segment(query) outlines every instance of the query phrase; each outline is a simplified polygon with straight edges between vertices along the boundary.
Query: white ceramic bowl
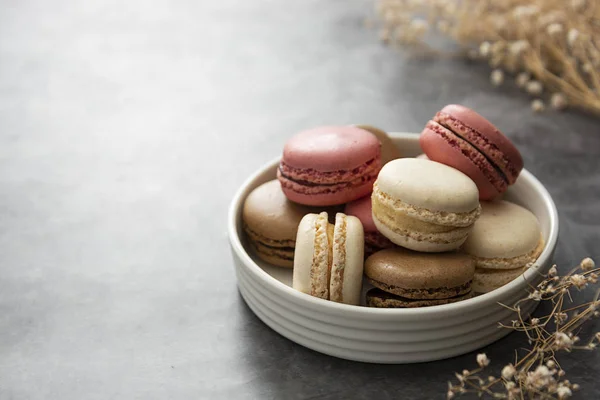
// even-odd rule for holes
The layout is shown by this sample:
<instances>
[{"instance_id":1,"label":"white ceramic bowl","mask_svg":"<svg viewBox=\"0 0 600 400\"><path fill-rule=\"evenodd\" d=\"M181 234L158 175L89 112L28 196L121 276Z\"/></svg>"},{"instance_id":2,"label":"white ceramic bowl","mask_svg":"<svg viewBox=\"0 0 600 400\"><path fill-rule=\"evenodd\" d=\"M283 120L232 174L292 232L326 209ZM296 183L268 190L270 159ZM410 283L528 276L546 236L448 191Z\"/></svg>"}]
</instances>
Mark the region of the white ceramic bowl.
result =
<instances>
[{"instance_id":1,"label":"white ceramic bowl","mask_svg":"<svg viewBox=\"0 0 600 400\"><path fill-rule=\"evenodd\" d=\"M514 318L513 314L498 303L511 305L526 295L528 284L537 284L550 267L558 236L558 215L553 200L542 184L529 171L523 170L518 180L505 195L505 199L521 204L533 212L539 220L546 245L537 262L537 268L531 268L523 276L492 292L457 303L413 309L381 309L341 304L312 297L291 288L292 270L268 265L256 257L248 246L242 230L242 206L247 195L258 185L275 178L279 158L264 166L245 182L232 200L228 218L228 229L239 289L250 309L266 324L278 333L299 344L320 352L345 359L378 363L405 363L431 361L459 355L478 349L497 340L511 331L497 327L499 322L507 323ZM392 133L392 138L406 157L416 156L421 152L416 134ZM522 307L525 315L533 311L537 303L531 302Z\"/></svg>"}]
</instances>

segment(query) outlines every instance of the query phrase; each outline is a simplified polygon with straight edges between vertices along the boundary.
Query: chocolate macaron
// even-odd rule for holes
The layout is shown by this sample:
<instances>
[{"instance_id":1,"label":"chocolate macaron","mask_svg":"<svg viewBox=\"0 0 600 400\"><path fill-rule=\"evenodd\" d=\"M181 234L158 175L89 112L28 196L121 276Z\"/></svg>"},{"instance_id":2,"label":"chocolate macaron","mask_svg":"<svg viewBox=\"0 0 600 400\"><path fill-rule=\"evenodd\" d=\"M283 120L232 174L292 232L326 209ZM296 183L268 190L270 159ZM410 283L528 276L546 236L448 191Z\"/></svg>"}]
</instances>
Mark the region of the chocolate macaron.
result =
<instances>
[{"instance_id":1,"label":"chocolate macaron","mask_svg":"<svg viewBox=\"0 0 600 400\"><path fill-rule=\"evenodd\" d=\"M384 307L388 308L403 307L422 307L450 303L466 299L471 296L471 288L475 270L475 262L469 255L455 253L421 253L399 248L392 248L383 250L372 255L365 262L364 271L369 281L376 288L370 290L367 294L367 305L373 307Z\"/></svg>"},{"instance_id":2,"label":"chocolate macaron","mask_svg":"<svg viewBox=\"0 0 600 400\"><path fill-rule=\"evenodd\" d=\"M289 201L283 192L278 180L272 180L261 185L252 191L245 200L243 211L243 226L250 243L260 258L269 263L279 266L292 268L293 264L296 235L299 223L306 214L316 212L317 208L300 205Z\"/></svg>"}]
</instances>

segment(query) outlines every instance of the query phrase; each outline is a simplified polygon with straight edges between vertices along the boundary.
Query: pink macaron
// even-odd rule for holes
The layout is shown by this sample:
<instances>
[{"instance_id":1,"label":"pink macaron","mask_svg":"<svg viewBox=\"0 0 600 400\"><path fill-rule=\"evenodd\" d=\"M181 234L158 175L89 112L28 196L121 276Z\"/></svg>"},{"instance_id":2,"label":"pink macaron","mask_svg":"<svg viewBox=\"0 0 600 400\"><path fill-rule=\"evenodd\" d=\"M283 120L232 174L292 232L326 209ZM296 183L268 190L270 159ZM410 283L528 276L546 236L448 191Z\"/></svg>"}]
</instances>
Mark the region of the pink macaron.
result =
<instances>
[{"instance_id":1,"label":"pink macaron","mask_svg":"<svg viewBox=\"0 0 600 400\"><path fill-rule=\"evenodd\" d=\"M351 215L357 217L362 223L364 231L364 238L365 246L364 245L365 258L376 252L383 249L393 247L393 243L379 232L373 220L372 213L372 207L371 196L366 196L346 204L344 214Z\"/></svg>"},{"instance_id":2,"label":"pink macaron","mask_svg":"<svg viewBox=\"0 0 600 400\"><path fill-rule=\"evenodd\" d=\"M378 139L369 132L354 126L324 126L301 132L289 139L284 147L283 156L277 174L284 193L290 200L304 205L323 206L343 204L369 194L381 167L381 145Z\"/></svg>"},{"instance_id":3,"label":"pink macaron","mask_svg":"<svg viewBox=\"0 0 600 400\"><path fill-rule=\"evenodd\" d=\"M480 199L487 200L494 199L506 191L509 185L514 184L523 167L523 160L520 153L507 137L500 132L495 126L474 111L461 105L448 105L435 115L433 119L428 122L420 137L420 145L429 159L454 167L469 176L476 184L479 190Z\"/></svg>"}]
</instances>

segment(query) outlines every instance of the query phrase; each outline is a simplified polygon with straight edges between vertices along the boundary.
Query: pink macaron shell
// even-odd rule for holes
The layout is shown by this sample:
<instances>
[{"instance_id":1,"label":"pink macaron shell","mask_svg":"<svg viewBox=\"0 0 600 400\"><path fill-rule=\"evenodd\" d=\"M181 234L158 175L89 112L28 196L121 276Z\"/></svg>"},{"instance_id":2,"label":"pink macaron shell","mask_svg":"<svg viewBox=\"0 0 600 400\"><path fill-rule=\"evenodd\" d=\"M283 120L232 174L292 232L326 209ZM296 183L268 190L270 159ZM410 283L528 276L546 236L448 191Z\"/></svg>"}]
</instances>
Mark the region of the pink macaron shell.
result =
<instances>
[{"instance_id":1,"label":"pink macaron shell","mask_svg":"<svg viewBox=\"0 0 600 400\"><path fill-rule=\"evenodd\" d=\"M278 178L282 186L282 190L287 198L292 201L300 204L312 206L327 206L338 205L350 202L356 199L367 195L371 193L376 175L361 184L353 186L342 186L334 188L315 186L305 186L285 178L278 172Z\"/></svg>"},{"instance_id":2,"label":"pink macaron shell","mask_svg":"<svg viewBox=\"0 0 600 400\"><path fill-rule=\"evenodd\" d=\"M469 108L459 105L446 105L434 118L435 121L447 127L467 140L485 154L505 175L510 184L514 183L523 167L523 160L519 151L507 137L503 134L490 122L482 116Z\"/></svg>"},{"instance_id":3,"label":"pink macaron shell","mask_svg":"<svg viewBox=\"0 0 600 400\"><path fill-rule=\"evenodd\" d=\"M420 136L420 146L427 155L429 159L452 167L462 172L471 178L475 183L478 188L480 200L490 200L495 198L507 189L507 184L502 177L480 152L467 142L445 128L433 121L429 121Z\"/></svg>"},{"instance_id":4,"label":"pink macaron shell","mask_svg":"<svg viewBox=\"0 0 600 400\"><path fill-rule=\"evenodd\" d=\"M371 196L366 196L346 204L344 213L347 215L351 215L357 217L361 222L363 226L364 232L378 232L378 231L373 221L372 214L372 209Z\"/></svg>"},{"instance_id":5,"label":"pink macaron shell","mask_svg":"<svg viewBox=\"0 0 600 400\"><path fill-rule=\"evenodd\" d=\"M381 152L381 145L378 139L369 132L354 126L323 126L298 133L287 141L284 147L282 162L290 166L296 168L312 169L323 172L343 170L351 170L379 157Z\"/></svg>"}]
</instances>

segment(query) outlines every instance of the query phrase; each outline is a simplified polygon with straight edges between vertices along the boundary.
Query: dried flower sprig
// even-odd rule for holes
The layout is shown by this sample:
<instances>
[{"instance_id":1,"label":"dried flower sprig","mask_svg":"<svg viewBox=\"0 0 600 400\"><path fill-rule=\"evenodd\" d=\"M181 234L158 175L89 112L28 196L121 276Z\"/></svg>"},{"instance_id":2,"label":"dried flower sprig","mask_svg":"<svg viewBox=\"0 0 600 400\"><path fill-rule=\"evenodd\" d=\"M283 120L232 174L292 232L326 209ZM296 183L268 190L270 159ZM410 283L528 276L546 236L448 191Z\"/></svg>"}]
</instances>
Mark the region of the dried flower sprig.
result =
<instances>
[{"instance_id":1,"label":"dried flower sprig","mask_svg":"<svg viewBox=\"0 0 600 400\"><path fill-rule=\"evenodd\" d=\"M485 0L467 0L458 2L450 0L378 0L377 9L382 21L381 39L390 44L425 45L424 38L429 31L450 37L463 48L463 54L474 60L487 61L494 70L490 77L492 84L497 86L503 83L506 75L515 75L517 85L534 97L532 109L539 112L544 109L544 102L538 98L544 92L550 97L549 104L556 111L571 106L600 114L600 2L588 0L507 0L503 1Z\"/></svg>"},{"instance_id":2,"label":"dried flower sprig","mask_svg":"<svg viewBox=\"0 0 600 400\"><path fill-rule=\"evenodd\" d=\"M560 366L557 356L562 352L570 352L576 350L593 350L600 345L600 331L583 340L579 336L582 325L592 318L600 316L600 289L591 302L573 305L571 292L584 290L597 283L600 275L600 268L596 268L593 259L585 258L579 265L563 276L558 276L556 265L552 267L543 281L531 289L528 295L511 307L504 306L515 313L515 318L510 325L500 324L501 328L525 333L531 346L522 358L516 357L515 362L503 367L499 377L491 376L484 379L482 372L491 363L486 354L478 354L476 358L478 368L455 373L458 383L448 382L447 399L463 394L472 393L498 399L564 399L570 397L573 392L580 389L579 385L565 379L566 371ZM551 303L551 311L546 316L525 318L521 311L524 304L533 301L546 301Z\"/></svg>"}]
</instances>

